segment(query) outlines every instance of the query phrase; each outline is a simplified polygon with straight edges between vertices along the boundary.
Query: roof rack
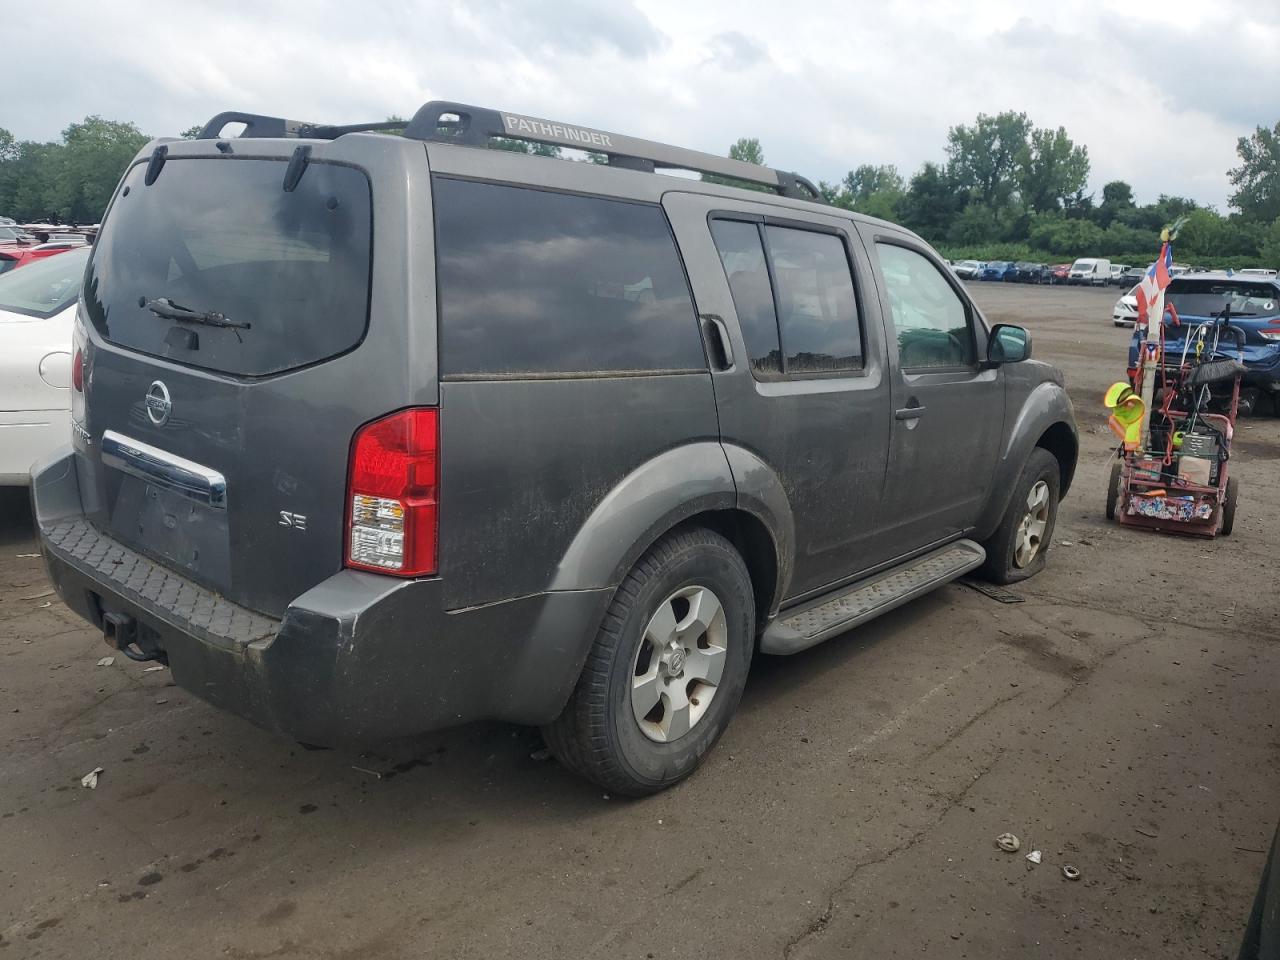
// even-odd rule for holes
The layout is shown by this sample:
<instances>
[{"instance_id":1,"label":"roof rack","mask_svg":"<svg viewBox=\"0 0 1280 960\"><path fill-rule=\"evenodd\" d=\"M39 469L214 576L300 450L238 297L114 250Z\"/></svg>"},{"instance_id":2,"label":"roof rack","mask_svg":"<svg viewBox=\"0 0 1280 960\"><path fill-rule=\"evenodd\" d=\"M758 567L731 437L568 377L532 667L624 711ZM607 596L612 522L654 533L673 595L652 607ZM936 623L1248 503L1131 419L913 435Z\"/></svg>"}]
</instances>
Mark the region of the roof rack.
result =
<instances>
[{"instance_id":1,"label":"roof rack","mask_svg":"<svg viewBox=\"0 0 1280 960\"><path fill-rule=\"evenodd\" d=\"M391 121L341 126L318 124L238 112L224 112L211 119L202 130L199 139L218 139L229 123L244 123L243 138L302 138L333 139L351 132L403 129L404 137L425 141L487 146L494 137L577 149L606 155L608 165L645 172L668 169L691 171L768 187L782 196L824 203L821 193L811 181L797 174L675 146L564 123L446 101L433 101L423 105L409 122Z\"/></svg>"}]
</instances>

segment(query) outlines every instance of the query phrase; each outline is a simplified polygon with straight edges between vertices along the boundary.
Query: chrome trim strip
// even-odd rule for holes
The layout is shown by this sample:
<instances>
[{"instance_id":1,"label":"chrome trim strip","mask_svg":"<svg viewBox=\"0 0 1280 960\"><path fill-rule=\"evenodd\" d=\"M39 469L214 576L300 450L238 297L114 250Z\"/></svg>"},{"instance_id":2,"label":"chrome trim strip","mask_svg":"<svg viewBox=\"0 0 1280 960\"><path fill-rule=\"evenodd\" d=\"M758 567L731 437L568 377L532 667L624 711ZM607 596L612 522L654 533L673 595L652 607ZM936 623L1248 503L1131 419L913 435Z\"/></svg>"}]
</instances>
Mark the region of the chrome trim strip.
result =
<instances>
[{"instance_id":1,"label":"chrome trim strip","mask_svg":"<svg viewBox=\"0 0 1280 960\"><path fill-rule=\"evenodd\" d=\"M209 468L108 429L103 433L101 445L103 463L121 471L177 493L184 497L218 510L225 510L227 506L226 480L222 474Z\"/></svg>"}]
</instances>

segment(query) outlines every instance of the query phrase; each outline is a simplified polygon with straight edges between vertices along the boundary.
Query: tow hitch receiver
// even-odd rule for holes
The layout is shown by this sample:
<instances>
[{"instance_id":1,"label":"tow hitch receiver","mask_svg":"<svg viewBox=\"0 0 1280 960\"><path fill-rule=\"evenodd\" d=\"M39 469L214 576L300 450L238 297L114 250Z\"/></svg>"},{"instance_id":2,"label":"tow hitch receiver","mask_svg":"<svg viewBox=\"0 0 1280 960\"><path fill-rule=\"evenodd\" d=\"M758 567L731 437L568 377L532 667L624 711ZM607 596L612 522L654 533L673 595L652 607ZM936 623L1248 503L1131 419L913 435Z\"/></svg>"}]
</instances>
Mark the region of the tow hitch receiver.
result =
<instances>
[{"instance_id":1,"label":"tow hitch receiver","mask_svg":"<svg viewBox=\"0 0 1280 960\"><path fill-rule=\"evenodd\" d=\"M140 633L136 619L132 616L124 613L109 611L103 613L103 631L106 644L131 659L139 662L156 661L167 663L167 656L163 651L148 644L140 644Z\"/></svg>"}]
</instances>

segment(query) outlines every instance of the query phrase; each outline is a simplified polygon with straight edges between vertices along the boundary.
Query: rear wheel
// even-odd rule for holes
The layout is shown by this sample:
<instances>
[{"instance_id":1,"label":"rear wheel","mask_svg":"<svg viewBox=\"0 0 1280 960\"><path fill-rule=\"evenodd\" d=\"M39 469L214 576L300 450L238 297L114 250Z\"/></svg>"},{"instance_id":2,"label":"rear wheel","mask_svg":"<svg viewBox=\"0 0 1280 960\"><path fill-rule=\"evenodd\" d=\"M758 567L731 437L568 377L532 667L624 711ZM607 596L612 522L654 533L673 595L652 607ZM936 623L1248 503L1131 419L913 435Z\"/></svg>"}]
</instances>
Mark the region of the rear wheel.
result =
<instances>
[{"instance_id":1,"label":"rear wheel","mask_svg":"<svg viewBox=\"0 0 1280 960\"><path fill-rule=\"evenodd\" d=\"M1222 519L1221 534L1228 537L1232 532L1234 524L1238 492L1238 483L1236 477L1228 477L1222 508Z\"/></svg>"},{"instance_id":2,"label":"rear wheel","mask_svg":"<svg viewBox=\"0 0 1280 960\"><path fill-rule=\"evenodd\" d=\"M1109 520L1114 520L1120 495L1122 464L1118 459L1113 464L1110 472L1106 498L1105 516Z\"/></svg>"},{"instance_id":3,"label":"rear wheel","mask_svg":"<svg viewBox=\"0 0 1280 960\"><path fill-rule=\"evenodd\" d=\"M985 576L997 583L1008 584L1026 579L1042 570L1050 546L1058 509L1060 474L1057 459L1044 448L1035 448L1027 460L1001 524L985 545L987 559L982 569Z\"/></svg>"},{"instance_id":4,"label":"rear wheel","mask_svg":"<svg viewBox=\"0 0 1280 960\"><path fill-rule=\"evenodd\" d=\"M710 530L696 529L672 534L650 549L624 579L610 606L577 685L560 717L542 730L550 750L566 766L612 792L638 797L660 791L689 775L722 734L739 703L754 646L754 599L751 581L743 560L730 542Z\"/></svg>"}]
</instances>

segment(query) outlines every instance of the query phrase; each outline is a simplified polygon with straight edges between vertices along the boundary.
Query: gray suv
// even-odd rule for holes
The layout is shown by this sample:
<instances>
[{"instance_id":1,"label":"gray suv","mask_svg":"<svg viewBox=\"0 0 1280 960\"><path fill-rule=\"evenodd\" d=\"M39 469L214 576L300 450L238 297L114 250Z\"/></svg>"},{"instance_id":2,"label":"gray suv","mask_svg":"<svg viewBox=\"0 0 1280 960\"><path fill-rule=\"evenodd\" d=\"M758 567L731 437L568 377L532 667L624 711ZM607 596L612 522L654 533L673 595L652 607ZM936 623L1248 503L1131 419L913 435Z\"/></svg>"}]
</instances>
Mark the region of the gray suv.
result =
<instances>
[{"instance_id":1,"label":"gray suv","mask_svg":"<svg viewBox=\"0 0 1280 960\"><path fill-rule=\"evenodd\" d=\"M1039 571L1077 459L1077 433L1060 372L1031 359L1026 331L988 323L931 247L903 228L824 205L810 182L792 174L583 127L451 103L429 103L395 136L381 124L339 128L236 113L214 117L198 140L149 143L122 178L86 272L76 323L71 448L33 469L33 502L45 559L60 596L125 655L168 663L175 681L203 699L306 743L355 746L486 718L539 726L560 761L610 790L634 796L660 790L690 773L728 725L755 654L794 654L981 566L998 583ZM589 163L529 154L529 143L586 152ZM660 174L675 168L703 173L701 181Z\"/></svg>"}]
</instances>

